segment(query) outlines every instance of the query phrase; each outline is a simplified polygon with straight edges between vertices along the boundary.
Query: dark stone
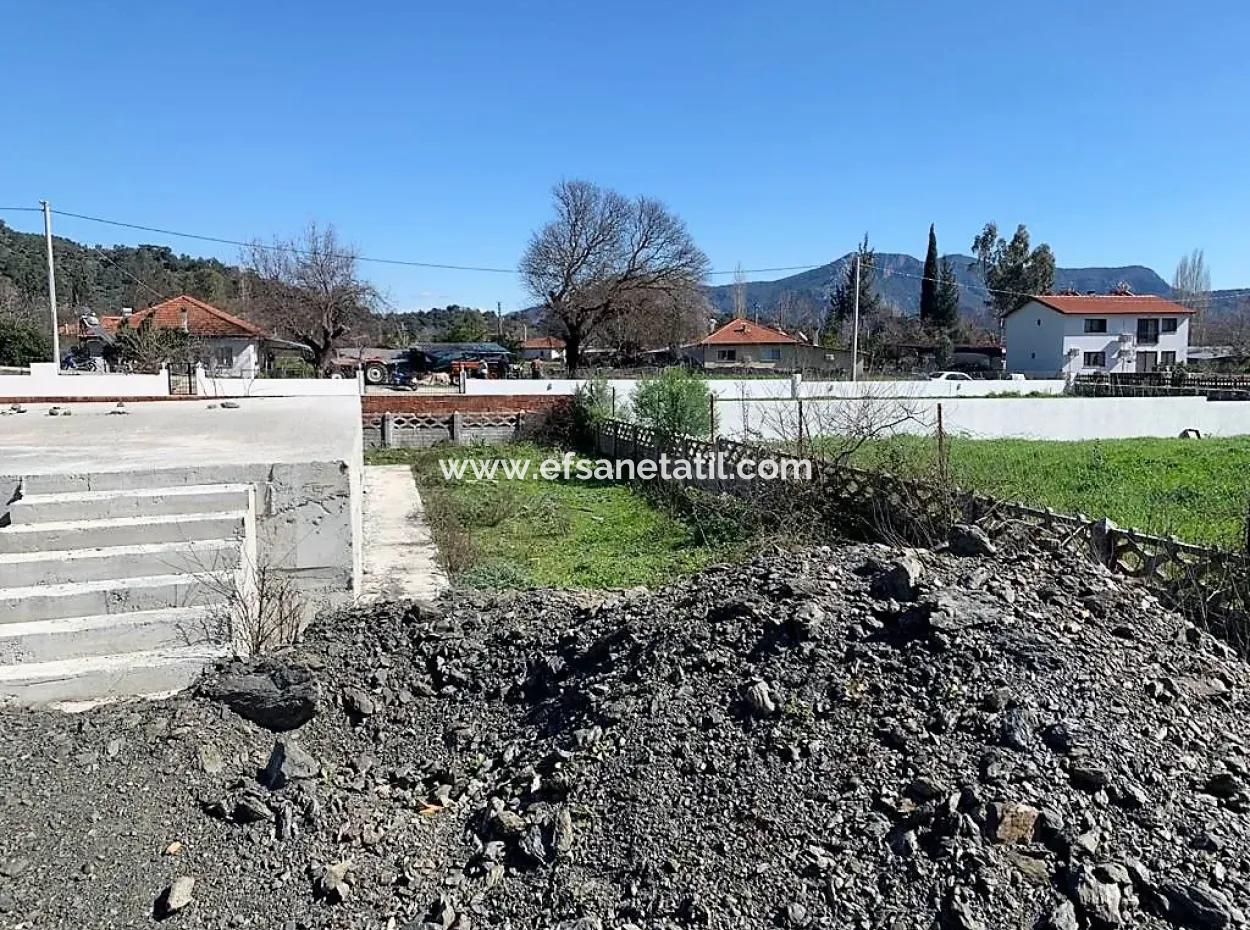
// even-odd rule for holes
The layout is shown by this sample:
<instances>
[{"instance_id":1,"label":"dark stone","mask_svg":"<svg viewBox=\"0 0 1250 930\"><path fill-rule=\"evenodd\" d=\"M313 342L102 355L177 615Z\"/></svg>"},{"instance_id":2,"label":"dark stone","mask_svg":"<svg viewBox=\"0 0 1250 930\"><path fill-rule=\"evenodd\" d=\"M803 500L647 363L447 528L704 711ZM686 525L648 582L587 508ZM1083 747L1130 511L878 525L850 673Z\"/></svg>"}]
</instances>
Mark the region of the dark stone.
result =
<instances>
[{"instance_id":1,"label":"dark stone","mask_svg":"<svg viewBox=\"0 0 1250 930\"><path fill-rule=\"evenodd\" d=\"M203 683L198 692L203 697L222 703L241 716L271 731L282 732L298 728L313 718L318 711L320 700L320 687L311 670L301 665L291 665L270 657L258 657L234 663L218 676Z\"/></svg>"}]
</instances>

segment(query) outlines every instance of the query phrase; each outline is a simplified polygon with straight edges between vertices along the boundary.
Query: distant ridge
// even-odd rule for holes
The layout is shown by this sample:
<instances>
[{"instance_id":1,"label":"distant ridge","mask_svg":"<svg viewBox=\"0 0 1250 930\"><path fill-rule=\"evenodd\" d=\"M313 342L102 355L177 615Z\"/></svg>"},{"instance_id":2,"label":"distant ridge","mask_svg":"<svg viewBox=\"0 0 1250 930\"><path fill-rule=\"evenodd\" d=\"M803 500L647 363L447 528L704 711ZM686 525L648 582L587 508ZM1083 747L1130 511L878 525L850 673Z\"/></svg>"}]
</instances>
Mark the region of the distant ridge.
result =
<instances>
[{"instance_id":1,"label":"distant ridge","mask_svg":"<svg viewBox=\"0 0 1250 930\"><path fill-rule=\"evenodd\" d=\"M786 303L810 306L814 303L823 307L853 256L848 254L826 265L776 280L747 282L745 286L747 312L759 312L761 318L773 318ZM1107 293L1123 281L1134 293L1170 296L1172 287L1151 268L1138 265L1116 267L1056 268L1055 290L1071 288L1080 292ZM878 252L876 256L878 292L904 315L918 315L924 262L910 255ZM985 313L984 281L975 259L967 255L947 255L960 287L960 311L967 317L983 317ZM710 286L706 291L714 307L723 314L734 310L734 284Z\"/></svg>"}]
</instances>

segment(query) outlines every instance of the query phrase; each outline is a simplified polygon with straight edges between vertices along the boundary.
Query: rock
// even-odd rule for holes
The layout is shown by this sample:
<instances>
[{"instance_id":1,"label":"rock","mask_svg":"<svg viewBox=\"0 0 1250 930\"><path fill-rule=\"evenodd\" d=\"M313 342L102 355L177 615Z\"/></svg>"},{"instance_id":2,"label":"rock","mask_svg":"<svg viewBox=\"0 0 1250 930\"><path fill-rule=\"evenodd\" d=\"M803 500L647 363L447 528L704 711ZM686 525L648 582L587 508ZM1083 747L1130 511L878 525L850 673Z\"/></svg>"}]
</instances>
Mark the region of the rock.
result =
<instances>
[{"instance_id":1,"label":"rock","mask_svg":"<svg viewBox=\"0 0 1250 930\"><path fill-rule=\"evenodd\" d=\"M302 726L316 715L320 700L320 688L311 670L305 666L288 664L270 657L259 657L235 663L218 676L205 682L199 689L199 695L224 704L239 715L267 729L278 732L288 731Z\"/></svg>"},{"instance_id":2,"label":"rock","mask_svg":"<svg viewBox=\"0 0 1250 930\"><path fill-rule=\"evenodd\" d=\"M1035 721L1034 716L1028 709L1020 707L1013 707L1004 712L1000 720L1000 740L1003 745L1021 751L1027 751L1035 742L1034 731Z\"/></svg>"},{"instance_id":3,"label":"rock","mask_svg":"<svg viewBox=\"0 0 1250 930\"><path fill-rule=\"evenodd\" d=\"M1176 882L1164 884L1160 890L1168 906L1168 916L1174 923L1192 930L1219 930L1244 924L1246 920L1244 913L1234 906L1224 894L1202 883L1183 884Z\"/></svg>"},{"instance_id":4,"label":"rock","mask_svg":"<svg viewBox=\"0 0 1250 930\"><path fill-rule=\"evenodd\" d=\"M162 892L157 901L155 910L158 916L167 917L182 910L192 903L192 894L197 879L189 876L183 876L178 878Z\"/></svg>"},{"instance_id":5,"label":"rock","mask_svg":"<svg viewBox=\"0 0 1250 930\"><path fill-rule=\"evenodd\" d=\"M1063 901L1056 905L1047 916L1041 926L1040 930L1080 930L1074 906L1070 901Z\"/></svg>"},{"instance_id":6,"label":"rock","mask_svg":"<svg viewBox=\"0 0 1250 930\"><path fill-rule=\"evenodd\" d=\"M237 823L244 824L269 821L273 821L275 816L269 805L261 799L251 795L245 795L236 802L231 818Z\"/></svg>"},{"instance_id":7,"label":"rock","mask_svg":"<svg viewBox=\"0 0 1250 930\"><path fill-rule=\"evenodd\" d=\"M220 407L223 409L238 409L241 405L235 401L226 400L221 402Z\"/></svg>"},{"instance_id":8,"label":"rock","mask_svg":"<svg viewBox=\"0 0 1250 930\"><path fill-rule=\"evenodd\" d=\"M567 807L561 807L557 813L553 827L552 847L558 856L566 855L571 849L574 841L574 829L570 812Z\"/></svg>"},{"instance_id":9,"label":"rock","mask_svg":"<svg viewBox=\"0 0 1250 930\"><path fill-rule=\"evenodd\" d=\"M523 834L527 826L525 819L515 812L506 809L498 811L492 815L491 822L494 834L503 838L517 838Z\"/></svg>"},{"instance_id":10,"label":"rock","mask_svg":"<svg viewBox=\"0 0 1250 930\"><path fill-rule=\"evenodd\" d=\"M358 688L349 686L343 689L343 705L348 714L354 718L361 719L371 716L376 713L377 707L373 699L365 692Z\"/></svg>"},{"instance_id":11,"label":"rock","mask_svg":"<svg viewBox=\"0 0 1250 930\"><path fill-rule=\"evenodd\" d=\"M997 550L984 530L977 526L965 524L955 524L951 529L947 538L946 545L949 552L956 556L969 557L991 555L995 554Z\"/></svg>"},{"instance_id":12,"label":"rock","mask_svg":"<svg viewBox=\"0 0 1250 930\"><path fill-rule=\"evenodd\" d=\"M351 891L349 880L353 867L352 860L343 860L331 865L314 865L311 870L315 895L332 904L342 903L350 897Z\"/></svg>"},{"instance_id":13,"label":"rock","mask_svg":"<svg viewBox=\"0 0 1250 930\"><path fill-rule=\"evenodd\" d=\"M276 741L269 760L259 779L261 783L272 790L279 790L294 780L319 778L321 771L319 763L293 740L288 738Z\"/></svg>"},{"instance_id":14,"label":"rock","mask_svg":"<svg viewBox=\"0 0 1250 930\"><path fill-rule=\"evenodd\" d=\"M1241 779L1231 772L1218 772L1209 777L1202 788L1203 792L1221 799L1230 799L1244 790L1245 786Z\"/></svg>"},{"instance_id":15,"label":"rock","mask_svg":"<svg viewBox=\"0 0 1250 930\"><path fill-rule=\"evenodd\" d=\"M917 586L923 574L923 567L914 555L905 555L888 564L882 572L873 580L871 588L874 597L895 600L901 602L910 602L915 600L917 595Z\"/></svg>"},{"instance_id":16,"label":"rock","mask_svg":"<svg viewBox=\"0 0 1250 930\"><path fill-rule=\"evenodd\" d=\"M202 744L196 749L201 769L208 774L218 774L224 769L224 762L217 748L209 744Z\"/></svg>"},{"instance_id":17,"label":"rock","mask_svg":"<svg viewBox=\"0 0 1250 930\"><path fill-rule=\"evenodd\" d=\"M1105 769L1097 767L1081 766L1073 766L1069 771L1069 779L1074 786L1083 791L1096 792L1105 788L1109 782L1109 775Z\"/></svg>"},{"instance_id":18,"label":"rock","mask_svg":"<svg viewBox=\"0 0 1250 930\"><path fill-rule=\"evenodd\" d=\"M757 680L744 688L744 700L750 712L757 717L765 717L776 713L776 707L771 689L766 681Z\"/></svg>"},{"instance_id":19,"label":"rock","mask_svg":"<svg viewBox=\"0 0 1250 930\"><path fill-rule=\"evenodd\" d=\"M1060 754L1069 754L1075 747L1076 743L1074 735L1066 722L1060 721L1047 725L1041 732L1041 737L1044 744L1053 751Z\"/></svg>"},{"instance_id":20,"label":"rock","mask_svg":"<svg viewBox=\"0 0 1250 930\"><path fill-rule=\"evenodd\" d=\"M1039 813L1038 809L1021 803L1006 803L998 802L990 805L990 823L991 837L995 842L1007 844L1026 843L1031 841Z\"/></svg>"},{"instance_id":21,"label":"rock","mask_svg":"<svg viewBox=\"0 0 1250 930\"><path fill-rule=\"evenodd\" d=\"M1078 910L1085 919L1091 930L1106 930L1120 926L1122 922L1120 908L1122 895L1119 886L1113 883L1100 881L1091 870L1082 870L1075 881L1074 898Z\"/></svg>"}]
</instances>

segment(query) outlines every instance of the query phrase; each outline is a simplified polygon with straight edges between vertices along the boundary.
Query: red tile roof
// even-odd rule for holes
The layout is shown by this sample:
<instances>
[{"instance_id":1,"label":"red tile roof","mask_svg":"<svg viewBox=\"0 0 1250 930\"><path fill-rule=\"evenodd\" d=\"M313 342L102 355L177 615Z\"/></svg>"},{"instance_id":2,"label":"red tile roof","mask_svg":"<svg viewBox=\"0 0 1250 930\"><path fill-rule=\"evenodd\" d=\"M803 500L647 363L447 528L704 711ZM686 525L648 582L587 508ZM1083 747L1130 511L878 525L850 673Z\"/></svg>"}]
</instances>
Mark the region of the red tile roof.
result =
<instances>
[{"instance_id":1,"label":"red tile roof","mask_svg":"<svg viewBox=\"0 0 1250 930\"><path fill-rule=\"evenodd\" d=\"M204 302L187 295L181 295L148 308L134 312L129 318L128 325L136 329L146 317L152 316L152 326L161 329L181 329L184 310L188 332L194 337L265 337L265 333L257 326ZM114 332L121 328L126 321L122 316L102 316L100 320L101 327L110 332Z\"/></svg>"},{"instance_id":2,"label":"red tile roof","mask_svg":"<svg viewBox=\"0 0 1250 930\"><path fill-rule=\"evenodd\" d=\"M534 337L525 340L522 346L525 349L564 349L566 346L564 341L558 338L550 336Z\"/></svg>"},{"instance_id":3,"label":"red tile roof","mask_svg":"<svg viewBox=\"0 0 1250 930\"><path fill-rule=\"evenodd\" d=\"M1195 311L1163 298L1151 295L1034 295L1032 299L1064 315L1115 315L1120 314L1143 315L1189 315Z\"/></svg>"},{"instance_id":4,"label":"red tile roof","mask_svg":"<svg viewBox=\"0 0 1250 930\"><path fill-rule=\"evenodd\" d=\"M776 328L742 319L734 319L709 335L699 342L700 345L742 345L765 344L799 344L799 340Z\"/></svg>"}]
</instances>

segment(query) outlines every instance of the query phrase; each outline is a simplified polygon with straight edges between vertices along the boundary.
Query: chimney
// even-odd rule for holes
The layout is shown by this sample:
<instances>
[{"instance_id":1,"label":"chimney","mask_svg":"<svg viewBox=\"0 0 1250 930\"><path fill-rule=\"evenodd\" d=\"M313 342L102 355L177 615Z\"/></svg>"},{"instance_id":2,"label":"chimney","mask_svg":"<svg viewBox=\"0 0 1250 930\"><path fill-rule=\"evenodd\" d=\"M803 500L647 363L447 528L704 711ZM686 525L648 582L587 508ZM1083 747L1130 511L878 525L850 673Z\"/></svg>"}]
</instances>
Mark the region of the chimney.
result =
<instances>
[{"instance_id":1,"label":"chimney","mask_svg":"<svg viewBox=\"0 0 1250 930\"><path fill-rule=\"evenodd\" d=\"M133 308L129 307L121 307L121 316L123 320L128 320L133 313Z\"/></svg>"},{"instance_id":2,"label":"chimney","mask_svg":"<svg viewBox=\"0 0 1250 930\"><path fill-rule=\"evenodd\" d=\"M180 328L184 333L189 331L188 320L188 312L185 307L180 310Z\"/></svg>"}]
</instances>

